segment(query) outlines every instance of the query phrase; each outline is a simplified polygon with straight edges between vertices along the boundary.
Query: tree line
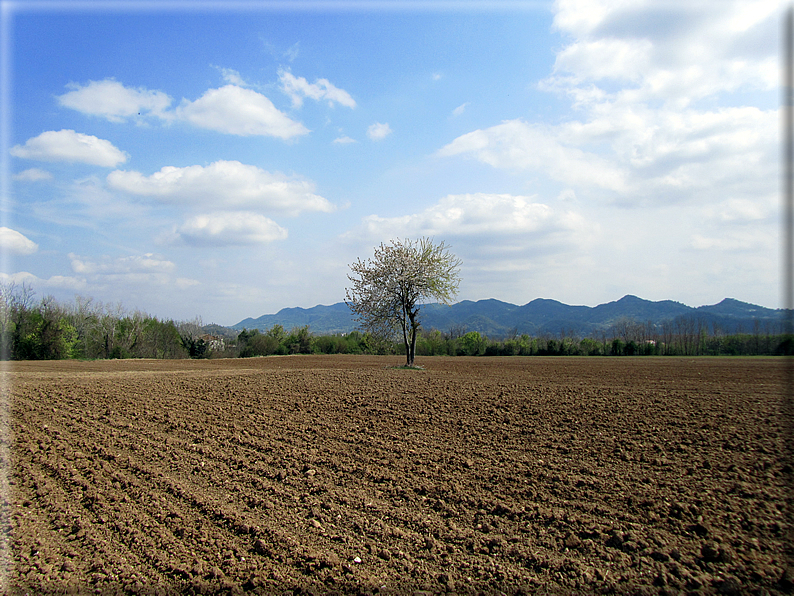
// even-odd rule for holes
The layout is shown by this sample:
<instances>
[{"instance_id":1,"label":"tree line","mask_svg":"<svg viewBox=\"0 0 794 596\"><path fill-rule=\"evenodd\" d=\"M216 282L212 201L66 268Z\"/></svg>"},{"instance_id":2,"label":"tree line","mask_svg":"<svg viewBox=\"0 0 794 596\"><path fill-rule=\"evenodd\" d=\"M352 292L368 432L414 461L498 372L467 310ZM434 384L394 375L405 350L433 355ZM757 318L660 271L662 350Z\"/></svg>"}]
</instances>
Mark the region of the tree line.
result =
<instances>
[{"instance_id":1,"label":"tree line","mask_svg":"<svg viewBox=\"0 0 794 596\"><path fill-rule=\"evenodd\" d=\"M34 291L27 285L12 284L0 284L0 357L4 360L85 359L138 358L184 358L189 356L183 335L195 330L195 324L162 320L137 310L128 310L119 304L104 303L77 296L73 303L61 304L49 295L37 300Z\"/></svg>"},{"instance_id":2,"label":"tree line","mask_svg":"<svg viewBox=\"0 0 794 596\"><path fill-rule=\"evenodd\" d=\"M387 339L378 334L355 331L346 334L314 335L307 326L287 330L278 324L265 331L247 329L237 333L225 328L203 325L200 318L187 321L163 320L140 311L79 296L71 303L61 304L48 295L38 300L27 285L0 284L0 358L5 360L149 358L226 358L295 354L405 354L405 339ZM756 320L747 331L726 333L717 325L690 314L656 324L622 319L595 336L579 337L571 330L554 335L532 336L515 331L498 340L457 325L445 331L419 328L414 347L416 356L509 356L578 355L582 356L703 355L778 355L794 353L794 340L782 332L781 325Z\"/></svg>"},{"instance_id":3,"label":"tree line","mask_svg":"<svg viewBox=\"0 0 794 596\"><path fill-rule=\"evenodd\" d=\"M548 333L538 336L512 334L508 338L496 340L474 331L444 332L433 330L421 336L417 344L417 355L524 356L689 356L794 355L794 342L791 336L769 326L754 325L753 332L725 333L718 330L710 330L701 321L699 333L679 332L679 328L699 327L695 316L685 316L655 325L651 323L643 326L652 330L650 334L621 334L622 325L614 325L598 333L597 337L578 337L572 332L563 332L555 337ZM634 326L640 326L636 323L628 321Z\"/></svg>"}]
</instances>

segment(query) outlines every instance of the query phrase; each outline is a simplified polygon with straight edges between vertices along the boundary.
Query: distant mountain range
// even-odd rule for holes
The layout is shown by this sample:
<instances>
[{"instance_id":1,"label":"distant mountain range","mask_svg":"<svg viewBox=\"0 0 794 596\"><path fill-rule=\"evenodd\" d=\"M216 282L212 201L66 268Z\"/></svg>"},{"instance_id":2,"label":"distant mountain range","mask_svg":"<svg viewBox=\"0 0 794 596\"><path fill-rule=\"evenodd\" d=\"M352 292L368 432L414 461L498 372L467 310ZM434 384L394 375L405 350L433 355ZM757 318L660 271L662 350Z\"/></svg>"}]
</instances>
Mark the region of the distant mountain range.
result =
<instances>
[{"instance_id":1,"label":"distant mountain range","mask_svg":"<svg viewBox=\"0 0 794 596\"><path fill-rule=\"evenodd\" d=\"M656 326L680 316L690 316L698 318L710 326L716 324L726 333L751 332L758 324L763 331L780 332L784 310L767 308L727 298L714 305L693 308L675 301L649 301L628 294L619 300L594 307L567 305L551 299L536 299L522 306L512 304L493 299L474 301L463 301L452 305L430 304L421 306L420 317L424 329L437 329L441 331L477 331L493 338L502 338L514 333L538 336L545 334L558 335L562 332L572 332L581 337L593 336L626 319L645 324L649 321ZM285 308L276 313L253 318L247 318L232 326L233 330L252 329L267 330L278 324L289 330L295 327L307 326L314 335L345 333L356 329L357 324L349 308L343 301L329 306L320 305L310 308Z\"/></svg>"}]
</instances>

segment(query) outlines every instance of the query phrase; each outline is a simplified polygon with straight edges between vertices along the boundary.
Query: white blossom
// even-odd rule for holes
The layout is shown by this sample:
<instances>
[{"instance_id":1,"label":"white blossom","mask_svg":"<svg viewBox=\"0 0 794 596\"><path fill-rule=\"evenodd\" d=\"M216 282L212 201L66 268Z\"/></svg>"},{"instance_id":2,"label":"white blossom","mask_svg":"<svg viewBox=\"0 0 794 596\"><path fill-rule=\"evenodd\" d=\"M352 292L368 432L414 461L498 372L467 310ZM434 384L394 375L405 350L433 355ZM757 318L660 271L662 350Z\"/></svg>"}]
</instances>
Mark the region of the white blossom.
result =
<instances>
[{"instance_id":1,"label":"white blossom","mask_svg":"<svg viewBox=\"0 0 794 596\"><path fill-rule=\"evenodd\" d=\"M401 331L406 351L407 365L412 366L414 361L416 336L420 325L418 316L422 300L433 299L449 304L457 294L460 281L458 270L462 262L450 252L443 242L436 246L430 238L422 238L417 241L393 239L389 245L381 244L375 251L374 257L364 262L360 260L350 266L353 274L347 276L353 285L346 290L346 303L357 316L360 326L378 338L392 337L396 332Z\"/></svg>"}]
</instances>

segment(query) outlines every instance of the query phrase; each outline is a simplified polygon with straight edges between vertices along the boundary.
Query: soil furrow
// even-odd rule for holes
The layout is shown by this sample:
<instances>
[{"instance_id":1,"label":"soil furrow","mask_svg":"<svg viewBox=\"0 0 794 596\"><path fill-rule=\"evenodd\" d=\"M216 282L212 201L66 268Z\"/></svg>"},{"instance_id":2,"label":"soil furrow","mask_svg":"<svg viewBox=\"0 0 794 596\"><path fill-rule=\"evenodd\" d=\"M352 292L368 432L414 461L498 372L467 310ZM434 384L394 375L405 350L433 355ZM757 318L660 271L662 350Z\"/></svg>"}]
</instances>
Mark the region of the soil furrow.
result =
<instances>
[{"instance_id":1,"label":"soil furrow","mask_svg":"<svg viewBox=\"0 0 794 596\"><path fill-rule=\"evenodd\" d=\"M388 368L396 359L349 357L282 357L230 361L14 363L5 378L10 382L12 553L11 592L118 591L122 593L196 593L304 590L351 592L397 591L541 593L786 593L792 586L787 487L793 470L781 447L788 419L781 410L779 359L591 358L427 358L420 372Z\"/></svg>"}]
</instances>

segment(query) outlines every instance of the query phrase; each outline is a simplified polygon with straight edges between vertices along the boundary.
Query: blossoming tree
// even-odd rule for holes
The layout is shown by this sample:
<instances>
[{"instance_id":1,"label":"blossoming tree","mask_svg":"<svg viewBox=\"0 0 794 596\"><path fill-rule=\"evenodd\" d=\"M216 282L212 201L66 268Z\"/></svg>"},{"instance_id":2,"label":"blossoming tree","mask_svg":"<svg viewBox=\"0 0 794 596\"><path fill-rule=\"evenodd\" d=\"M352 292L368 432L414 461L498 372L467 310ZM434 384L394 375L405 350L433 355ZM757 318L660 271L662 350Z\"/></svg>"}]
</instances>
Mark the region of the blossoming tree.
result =
<instances>
[{"instance_id":1,"label":"blossoming tree","mask_svg":"<svg viewBox=\"0 0 794 596\"><path fill-rule=\"evenodd\" d=\"M413 366L417 333L420 326L419 313L421 304L430 298L449 305L457 294L460 281L458 270L462 262L452 254L444 243L436 244L430 238L422 238L416 241L396 239L375 249L374 257L364 262L359 259L349 267L353 273L347 276L353 286L346 289L346 303L355 314L361 327L376 336L391 337L401 331L406 353L406 366Z\"/></svg>"}]
</instances>

